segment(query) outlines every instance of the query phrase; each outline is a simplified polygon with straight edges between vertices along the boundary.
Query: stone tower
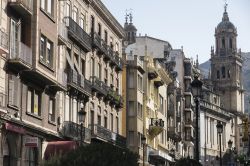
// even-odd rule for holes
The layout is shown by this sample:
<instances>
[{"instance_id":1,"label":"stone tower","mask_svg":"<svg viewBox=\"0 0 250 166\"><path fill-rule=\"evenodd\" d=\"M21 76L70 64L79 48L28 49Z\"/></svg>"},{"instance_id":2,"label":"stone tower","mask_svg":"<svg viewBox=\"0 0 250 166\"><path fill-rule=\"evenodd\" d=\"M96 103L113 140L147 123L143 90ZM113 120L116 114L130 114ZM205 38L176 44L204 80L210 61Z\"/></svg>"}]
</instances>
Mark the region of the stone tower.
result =
<instances>
[{"instance_id":1,"label":"stone tower","mask_svg":"<svg viewBox=\"0 0 250 166\"><path fill-rule=\"evenodd\" d=\"M128 14L126 14L125 19L124 29L126 34L124 42L125 42L124 45L127 45L132 44L136 42L136 34L137 30L135 26L134 27L133 23L132 19L133 21L132 13ZM130 21L128 24L128 16Z\"/></svg>"},{"instance_id":2,"label":"stone tower","mask_svg":"<svg viewBox=\"0 0 250 166\"><path fill-rule=\"evenodd\" d=\"M221 107L222 107L231 112L242 113L244 109L244 96L242 80L242 62L243 62L240 49L237 51L237 30L235 26L229 21L229 17L227 11L227 4L225 4L225 9L223 15L222 20L215 29L215 43L216 41L215 51L212 46L211 51L211 78L214 86L214 90L221 95Z\"/></svg>"}]
</instances>

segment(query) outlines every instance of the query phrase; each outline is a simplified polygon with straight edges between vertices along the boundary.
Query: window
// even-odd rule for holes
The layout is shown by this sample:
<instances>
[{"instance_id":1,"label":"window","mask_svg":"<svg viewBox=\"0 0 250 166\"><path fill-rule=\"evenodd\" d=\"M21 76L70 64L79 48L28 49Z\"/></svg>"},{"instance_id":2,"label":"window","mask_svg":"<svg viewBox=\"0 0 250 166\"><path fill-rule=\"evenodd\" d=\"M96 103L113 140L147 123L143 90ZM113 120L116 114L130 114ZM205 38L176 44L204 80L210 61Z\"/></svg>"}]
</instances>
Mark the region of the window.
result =
<instances>
[{"instance_id":1,"label":"window","mask_svg":"<svg viewBox=\"0 0 250 166\"><path fill-rule=\"evenodd\" d=\"M65 4L64 15L65 17L69 17L70 15L70 4L68 3Z\"/></svg>"},{"instance_id":2,"label":"window","mask_svg":"<svg viewBox=\"0 0 250 166\"><path fill-rule=\"evenodd\" d=\"M225 78L226 74L225 73L225 67L224 66L221 68L222 78Z\"/></svg>"},{"instance_id":3,"label":"window","mask_svg":"<svg viewBox=\"0 0 250 166\"><path fill-rule=\"evenodd\" d=\"M130 116L134 116L135 115L135 111L134 106L134 104L135 106L134 101L129 101L128 105L129 104L128 108L129 106L128 115Z\"/></svg>"},{"instance_id":4,"label":"window","mask_svg":"<svg viewBox=\"0 0 250 166\"><path fill-rule=\"evenodd\" d=\"M107 116L104 116L104 127L107 128Z\"/></svg>"},{"instance_id":5,"label":"window","mask_svg":"<svg viewBox=\"0 0 250 166\"><path fill-rule=\"evenodd\" d=\"M97 70L98 74L97 72L97 76L101 81L101 70L102 72L101 68L102 69L100 62L97 67L99 68Z\"/></svg>"},{"instance_id":6,"label":"window","mask_svg":"<svg viewBox=\"0 0 250 166\"><path fill-rule=\"evenodd\" d=\"M142 91L143 91L143 84L142 86L143 83L142 78L139 74L138 77L138 89Z\"/></svg>"},{"instance_id":7,"label":"window","mask_svg":"<svg viewBox=\"0 0 250 166\"><path fill-rule=\"evenodd\" d=\"M102 107L98 106L98 112L97 123L100 127L101 125L101 108Z\"/></svg>"},{"instance_id":8,"label":"window","mask_svg":"<svg viewBox=\"0 0 250 166\"><path fill-rule=\"evenodd\" d=\"M95 30L95 20L94 16L91 16L91 32L93 33Z\"/></svg>"},{"instance_id":9,"label":"window","mask_svg":"<svg viewBox=\"0 0 250 166\"><path fill-rule=\"evenodd\" d=\"M115 45L115 51L119 52L119 46L117 42Z\"/></svg>"},{"instance_id":10,"label":"window","mask_svg":"<svg viewBox=\"0 0 250 166\"><path fill-rule=\"evenodd\" d=\"M217 79L220 79L220 72L221 71L217 70Z\"/></svg>"},{"instance_id":11,"label":"window","mask_svg":"<svg viewBox=\"0 0 250 166\"><path fill-rule=\"evenodd\" d=\"M225 48L225 39L223 37L222 42L222 48Z\"/></svg>"},{"instance_id":12,"label":"window","mask_svg":"<svg viewBox=\"0 0 250 166\"><path fill-rule=\"evenodd\" d=\"M35 114L33 115L41 116L41 93L38 91L30 88L28 89L27 100L27 112L30 113Z\"/></svg>"},{"instance_id":13,"label":"window","mask_svg":"<svg viewBox=\"0 0 250 166\"><path fill-rule=\"evenodd\" d=\"M114 74L110 73L110 80L111 78L110 82L111 80L110 84L112 85L110 85L112 89L114 86L114 80L113 75Z\"/></svg>"},{"instance_id":14,"label":"window","mask_svg":"<svg viewBox=\"0 0 250 166\"><path fill-rule=\"evenodd\" d=\"M110 129L113 133L113 126L114 128L113 123L113 114L110 114L110 119L111 123L109 124L111 124Z\"/></svg>"},{"instance_id":15,"label":"window","mask_svg":"<svg viewBox=\"0 0 250 166\"><path fill-rule=\"evenodd\" d=\"M143 113L142 109L143 110L142 108L142 104L138 103L137 106L137 115L140 119L141 117L142 119Z\"/></svg>"},{"instance_id":16,"label":"window","mask_svg":"<svg viewBox=\"0 0 250 166\"><path fill-rule=\"evenodd\" d=\"M104 81L107 86L108 82L108 69L106 68L104 69L105 75Z\"/></svg>"},{"instance_id":17,"label":"window","mask_svg":"<svg viewBox=\"0 0 250 166\"><path fill-rule=\"evenodd\" d=\"M113 45L113 39L114 38L110 37L110 46L111 50L114 50Z\"/></svg>"},{"instance_id":18,"label":"window","mask_svg":"<svg viewBox=\"0 0 250 166\"><path fill-rule=\"evenodd\" d=\"M15 21L16 20L11 19L10 37L10 55L13 59L14 58L17 56L18 52L18 44L20 43L18 43L20 39L20 36L21 26L17 24L19 23Z\"/></svg>"},{"instance_id":19,"label":"window","mask_svg":"<svg viewBox=\"0 0 250 166\"><path fill-rule=\"evenodd\" d=\"M85 76L85 60L83 59L81 59L81 67L82 75Z\"/></svg>"},{"instance_id":20,"label":"window","mask_svg":"<svg viewBox=\"0 0 250 166\"><path fill-rule=\"evenodd\" d=\"M52 16L53 16L52 12L53 14L53 0L41 0L40 2L40 6L43 11Z\"/></svg>"},{"instance_id":21,"label":"window","mask_svg":"<svg viewBox=\"0 0 250 166\"><path fill-rule=\"evenodd\" d=\"M134 131L129 131L128 134L129 142L128 140L129 144L130 145L134 145Z\"/></svg>"},{"instance_id":22,"label":"window","mask_svg":"<svg viewBox=\"0 0 250 166\"><path fill-rule=\"evenodd\" d=\"M227 73L228 77L229 79L230 77L230 68Z\"/></svg>"},{"instance_id":23,"label":"window","mask_svg":"<svg viewBox=\"0 0 250 166\"><path fill-rule=\"evenodd\" d=\"M91 58L90 69L91 70L90 75L93 76L94 76L94 58Z\"/></svg>"},{"instance_id":24,"label":"window","mask_svg":"<svg viewBox=\"0 0 250 166\"><path fill-rule=\"evenodd\" d=\"M106 29L104 32L104 40L107 44L108 40L108 35Z\"/></svg>"},{"instance_id":25,"label":"window","mask_svg":"<svg viewBox=\"0 0 250 166\"><path fill-rule=\"evenodd\" d=\"M78 10L77 7L75 7L73 9L72 18L76 23L77 21Z\"/></svg>"},{"instance_id":26,"label":"window","mask_svg":"<svg viewBox=\"0 0 250 166\"><path fill-rule=\"evenodd\" d=\"M55 122L55 100L52 98L50 98L49 101L49 121L54 122Z\"/></svg>"},{"instance_id":27,"label":"window","mask_svg":"<svg viewBox=\"0 0 250 166\"><path fill-rule=\"evenodd\" d=\"M80 27L84 30L85 30L85 20L84 22L85 18L84 20L85 16L83 15L82 14L79 22Z\"/></svg>"},{"instance_id":28,"label":"window","mask_svg":"<svg viewBox=\"0 0 250 166\"><path fill-rule=\"evenodd\" d=\"M101 25L102 24L98 23L98 34L101 38Z\"/></svg>"},{"instance_id":29,"label":"window","mask_svg":"<svg viewBox=\"0 0 250 166\"><path fill-rule=\"evenodd\" d=\"M160 94L159 96L160 100L160 106L159 110L162 114L164 112L163 109L164 109L163 106L163 98Z\"/></svg>"},{"instance_id":30,"label":"window","mask_svg":"<svg viewBox=\"0 0 250 166\"><path fill-rule=\"evenodd\" d=\"M119 119L120 118L116 117L116 127L117 131L116 131L119 135Z\"/></svg>"},{"instance_id":31,"label":"window","mask_svg":"<svg viewBox=\"0 0 250 166\"><path fill-rule=\"evenodd\" d=\"M9 76L8 93L8 105L12 106L16 108L19 108L21 103L20 96L21 96L20 93L21 92L20 81L18 78L12 75Z\"/></svg>"},{"instance_id":32,"label":"window","mask_svg":"<svg viewBox=\"0 0 250 166\"><path fill-rule=\"evenodd\" d=\"M26 166L36 166L37 164L37 159L38 161L37 154L37 148L33 147L25 147L25 161L24 161Z\"/></svg>"},{"instance_id":33,"label":"window","mask_svg":"<svg viewBox=\"0 0 250 166\"><path fill-rule=\"evenodd\" d=\"M232 48L232 39L230 38L229 43L231 50Z\"/></svg>"},{"instance_id":34,"label":"window","mask_svg":"<svg viewBox=\"0 0 250 166\"><path fill-rule=\"evenodd\" d=\"M47 66L51 68L53 68L53 44L50 40L45 37L46 36L41 35L40 42L40 62L41 62Z\"/></svg>"},{"instance_id":35,"label":"window","mask_svg":"<svg viewBox=\"0 0 250 166\"><path fill-rule=\"evenodd\" d=\"M117 76L116 81L116 91L119 92L119 80Z\"/></svg>"},{"instance_id":36,"label":"window","mask_svg":"<svg viewBox=\"0 0 250 166\"><path fill-rule=\"evenodd\" d=\"M128 80L129 78L128 83L128 88L134 88L134 72L129 72L129 75Z\"/></svg>"}]
</instances>

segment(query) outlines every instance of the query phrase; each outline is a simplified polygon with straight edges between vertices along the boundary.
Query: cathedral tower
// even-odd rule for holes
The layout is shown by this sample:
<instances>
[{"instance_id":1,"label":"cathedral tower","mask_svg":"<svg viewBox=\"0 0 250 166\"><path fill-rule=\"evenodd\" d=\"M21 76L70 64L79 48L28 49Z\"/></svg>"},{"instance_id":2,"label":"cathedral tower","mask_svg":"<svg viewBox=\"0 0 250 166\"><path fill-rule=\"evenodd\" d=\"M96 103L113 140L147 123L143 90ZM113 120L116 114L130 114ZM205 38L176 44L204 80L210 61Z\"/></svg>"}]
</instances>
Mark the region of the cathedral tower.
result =
<instances>
[{"instance_id":1,"label":"cathedral tower","mask_svg":"<svg viewBox=\"0 0 250 166\"><path fill-rule=\"evenodd\" d=\"M221 96L221 106L231 112L243 112L244 108L244 98L242 78L242 63L243 61L241 56L241 52L237 50L237 30L235 26L229 21L229 17L227 11L227 4L225 4L225 9L223 15L222 20L215 29L215 43L216 41L215 51L212 46L211 51L211 78L214 85L215 89Z\"/></svg>"},{"instance_id":2,"label":"cathedral tower","mask_svg":"<svg viewBox=\"0 0 250 166\"><path fill-rule=\"evenodd\" d=\"M135 26L134 27L133 23L132 19L133 21L132 13L128 14L126 12L125 20L124 29L126 34L124 42L125 40L126 44L124 45L127 45L132 44L136 42L136 34L137 30ZM128 24L128 18L129 16L129 21L130 21Z\"/></svg>"}]
</instances>

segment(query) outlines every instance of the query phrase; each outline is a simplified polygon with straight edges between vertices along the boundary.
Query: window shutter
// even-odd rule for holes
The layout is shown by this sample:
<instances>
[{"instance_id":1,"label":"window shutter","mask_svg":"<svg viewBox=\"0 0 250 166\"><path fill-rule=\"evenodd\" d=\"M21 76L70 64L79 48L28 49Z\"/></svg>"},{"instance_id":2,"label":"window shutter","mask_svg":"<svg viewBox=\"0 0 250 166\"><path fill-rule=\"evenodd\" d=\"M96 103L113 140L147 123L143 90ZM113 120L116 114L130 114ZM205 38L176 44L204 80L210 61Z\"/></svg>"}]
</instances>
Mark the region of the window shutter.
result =
<instances>
[{"instance_id":1,"label":"window shutter","mask_svg":"<svg viewBox=\"0 0 250 166\"><path fill-rule=\"evenodd\" d=\"M13 101L14 107L15 105L18 109L20 106L20 95L21 97L20 92L20 84L18 79L16 77L14 83L13 97Z\"/></svg>"},{"instance_id":2,"label":"window shutter","mask_svg":"<svg viewBox=\"0 0 250 166\"><path fill-rule=\"evenodd\" d=\"M9 86L8 90L9 88L8 95L8 103L9 105L13 105L14 103L13 104L14 100L13 98L14 96L14 81L13 80L9 80Z\"/></svg>"}]
</instances>

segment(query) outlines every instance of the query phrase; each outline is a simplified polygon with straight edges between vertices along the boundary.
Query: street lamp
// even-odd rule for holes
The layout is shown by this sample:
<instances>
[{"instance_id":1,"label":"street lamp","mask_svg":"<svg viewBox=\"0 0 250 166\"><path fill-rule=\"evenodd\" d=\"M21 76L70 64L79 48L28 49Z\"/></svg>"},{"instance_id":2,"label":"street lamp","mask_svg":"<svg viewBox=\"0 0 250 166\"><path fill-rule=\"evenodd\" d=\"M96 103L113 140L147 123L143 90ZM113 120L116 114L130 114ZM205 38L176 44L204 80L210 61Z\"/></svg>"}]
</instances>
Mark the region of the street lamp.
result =
<instances>
[{"instance_id":1,"label":"street lamp","mask_svg":"<svg viewBox=\"0 0 250 166\"><path fill-rule=\"evenodd\" d=\"M143 146L143 166L145 166L145 153L144 150L145 152L144 148L146 143L146 137L143 135L142 134L141 141L141 142Z\"/></svg>"},{"instance_id":2,"label":"street lamp","mask_svg":"<svg viewBox=\"0 0 250 166\"><path fill-rule=\"evenodd\" d=\"M199 161L199 113L198 115L199 107L199 98L201 97L202 87L203 83L199 80L198 79L198 75L196 75L195 74L194 79L191 83L192 93L194 97L196 106L195 109L196 107L196 124L195 128L196 138L196 153L195 158L198 163Z\"/></svg>"},{"instance_id":3,"label":"street lamp","mask_svg":"<svg viewBox=\"0 0 250 166\"><path fill-rule=\"evenodd\" d=\"M83 139L86 139L84 138L85 136L85 130L84 132L83 130L83 125L85 121L86 111L85 111L83 106L82 106L79 112L78 111L80 126L80 139L81 143L80 144L82 147L83 143ZM84 133L84 134L83 136L83 131Z\"/></svg>"},{"instance_id":4,"label":"street lamp","mask_svg":"<svg viewBox=\"0 0 250 166\"><path fill-rule=\"evenodd\" d=\"M222 123L218 121L217 126L216 124L218 135L219 133L219 139L220 153L220 166L222 166L222 157L221 152L222 154L221 149L221 135L223 131L223 127Z\"/></svg>"}]
</instances>

